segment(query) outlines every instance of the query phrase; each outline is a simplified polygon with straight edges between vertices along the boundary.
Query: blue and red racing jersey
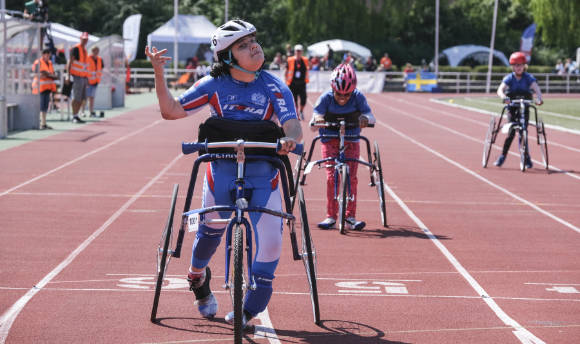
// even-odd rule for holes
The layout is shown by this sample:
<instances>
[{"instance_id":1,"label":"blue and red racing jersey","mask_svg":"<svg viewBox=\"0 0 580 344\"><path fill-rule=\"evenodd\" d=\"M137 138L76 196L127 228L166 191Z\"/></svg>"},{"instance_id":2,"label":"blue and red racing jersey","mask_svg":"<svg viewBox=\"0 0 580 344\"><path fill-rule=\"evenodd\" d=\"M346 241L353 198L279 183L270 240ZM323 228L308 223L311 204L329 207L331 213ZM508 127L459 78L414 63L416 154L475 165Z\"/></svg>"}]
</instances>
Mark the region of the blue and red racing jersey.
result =
<instances>
[{"instance_id":1,"label":"blue and red racing jersey","mask_svg":"<svg viewBox=\"0 0 580 344\"><path fill-rule=\"evenodd\" d=\"M188 115L192 115L200 110L206 104L210 105L211 115L233 120L247 121L252 120L278 120L281 126L290 118L297 118L292 94L283 81L263 70L255 81L247 83L233 79L230 75L214 78L208 75L199 80L189 89L177 98Z\"/></svg>"},{"instance_id":2,"label":"blue and red racing jersey","mask_svg":"<svg viewBox=\"0 0 580 344\"><path fill-rule=\"evenodd\" d=\"M375 124L375 119L368 104L365 96L357 89L355 89L347 103L343 106L340 106L334 99L333 91L330 90L320 96L317 101L314 107L314 115L320 115L324 116L326 113L341 114L346 114L358 111L363 115L369 118L369 124ZM324 128L319 128L319 135L337 135L338 131ZM346 129L345 135L360 135L361 129L359 128ZM322 142L326 142L330 139L321 139ZM357 140L348 140L351 141L359 141Z\"/></svg>"}]
</instances>

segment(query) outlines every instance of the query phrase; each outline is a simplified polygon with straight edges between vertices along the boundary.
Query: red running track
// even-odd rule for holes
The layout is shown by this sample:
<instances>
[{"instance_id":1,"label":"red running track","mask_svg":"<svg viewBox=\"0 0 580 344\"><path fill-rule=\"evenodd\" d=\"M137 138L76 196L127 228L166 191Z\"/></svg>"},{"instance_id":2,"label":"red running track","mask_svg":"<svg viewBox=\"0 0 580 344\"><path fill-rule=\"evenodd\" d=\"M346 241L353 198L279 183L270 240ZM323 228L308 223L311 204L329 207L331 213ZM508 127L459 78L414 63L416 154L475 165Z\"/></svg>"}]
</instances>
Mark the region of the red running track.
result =
<instances>
[{"instance_id":1,"label":"red running track","mask_svg":"<svg viewBox=\"0 0 580 344\"><path fill-rule=\"evenodd\" d=\"M358 217L369 223L364 231L341 236L335 231L314 230L324 213L323 170L312 171L305 186L310 222L317 250L322 325L313 324L306 280L302 263L292 261L287 236L268 312L253 320L254 330L247 333L247 342L272 343L576 343L580 336L580 167L580 142L577 135L547 129L552 173L541 169L539 150L532 146L533 170L520 173L516 156L509 156L503 168L480 168L482 142L489 116L429 102L431 95L401 94L380 94L367 96L379 123L374 129L365 129L363 133L380 144L387 189L389 228L381 228L375 190L367 186L366 170L360 169ZM214 272L213 287L221 307L215 321L199 318L185 280L193 234L187 235L182 258L171 262L159 310L160 325L149 323L157 244L168 210L172 185L178 182L181 187L177 210L182 208L193 157L179 155L180 141L195 139L200 117L171 122L160 120L156 107L148 107L108 120L0 152L2 175L0 182L0 260L0 342L190 343L231 342L232 330L222 319L229 310L229 297L220 287L223 276L223 252L220 248L211 265ZM305 127L306 142L310 144L313 134ZM199 187L194 204L199 205Z\"/></svg>"}]
</instances>

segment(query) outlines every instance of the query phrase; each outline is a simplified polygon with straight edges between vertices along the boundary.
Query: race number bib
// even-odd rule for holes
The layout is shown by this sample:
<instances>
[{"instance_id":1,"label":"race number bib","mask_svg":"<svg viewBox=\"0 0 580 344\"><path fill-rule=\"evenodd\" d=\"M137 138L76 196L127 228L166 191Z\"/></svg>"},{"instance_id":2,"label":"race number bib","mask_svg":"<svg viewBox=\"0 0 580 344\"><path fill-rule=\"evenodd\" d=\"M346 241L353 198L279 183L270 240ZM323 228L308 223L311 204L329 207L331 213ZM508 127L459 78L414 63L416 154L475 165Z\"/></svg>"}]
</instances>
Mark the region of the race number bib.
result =
<instances>
[{"instance_id":1,"label":"race number bib","mask_svg":"<svg viewBox=\"0 0 580 344\"><path fill-rule=\"evenodd\" d=\"M188 220L188 231L191 232L195 232L198 230L199 226L200 215L197 213L189 215Z\"/></svg>"}]
</instances>

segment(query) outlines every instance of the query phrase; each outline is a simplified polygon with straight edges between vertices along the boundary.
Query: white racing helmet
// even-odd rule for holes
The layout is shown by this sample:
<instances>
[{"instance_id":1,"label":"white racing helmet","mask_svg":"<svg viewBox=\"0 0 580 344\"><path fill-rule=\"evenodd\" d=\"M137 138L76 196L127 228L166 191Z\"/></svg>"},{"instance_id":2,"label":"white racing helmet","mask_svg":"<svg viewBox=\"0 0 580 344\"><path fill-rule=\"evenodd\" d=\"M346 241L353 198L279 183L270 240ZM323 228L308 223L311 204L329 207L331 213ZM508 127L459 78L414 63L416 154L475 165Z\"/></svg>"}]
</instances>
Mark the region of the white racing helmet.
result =
<instances>
[{"instance_id":1,"label":"white racing helmet","mask_svg":"<svg viewBox=\"0 0 580 344\"><path fill-rule=\"evenodd\" d=\"M239 39L256 32L256 28L251 24L242 20L237 19L229 21L218 28L213 35L211 41L211 47L213 51L214 60L218 61L218 53L226 49Z\"/></svg>"}]
</instances>

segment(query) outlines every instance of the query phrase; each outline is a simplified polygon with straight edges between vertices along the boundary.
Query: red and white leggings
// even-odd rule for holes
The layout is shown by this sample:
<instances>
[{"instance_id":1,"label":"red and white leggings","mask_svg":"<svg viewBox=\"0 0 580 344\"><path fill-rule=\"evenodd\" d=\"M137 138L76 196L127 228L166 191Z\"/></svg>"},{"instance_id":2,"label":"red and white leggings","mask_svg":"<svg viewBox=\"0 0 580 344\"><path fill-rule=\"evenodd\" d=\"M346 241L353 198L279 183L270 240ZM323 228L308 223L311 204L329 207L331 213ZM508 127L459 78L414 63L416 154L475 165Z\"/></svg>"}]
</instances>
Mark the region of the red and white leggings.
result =
<instances>
[{"instance_id":1,"label":"red and white leggings","mask_svg":"<svg viewBox=\"0 0 580 344\"><path fill-rule=\"evenodd\" d=\"M335 197L334 190L335 180L333 167L326 168L327 184L327 216L336 219L338 211L338 202L333 198ZM355 217L356 215L357 187L358 181L357 175L358 163L354 162L348 162L350 178L351 194L354 199L347 204L346 217ZM322 154L323 158L333 157L337 157L339 153L339 139L331 139L331 140L322 144ZM345 141L345 156L348 158L358 159L360 154L360 146L359 142Z\"/></svg>"}]
</instances>

